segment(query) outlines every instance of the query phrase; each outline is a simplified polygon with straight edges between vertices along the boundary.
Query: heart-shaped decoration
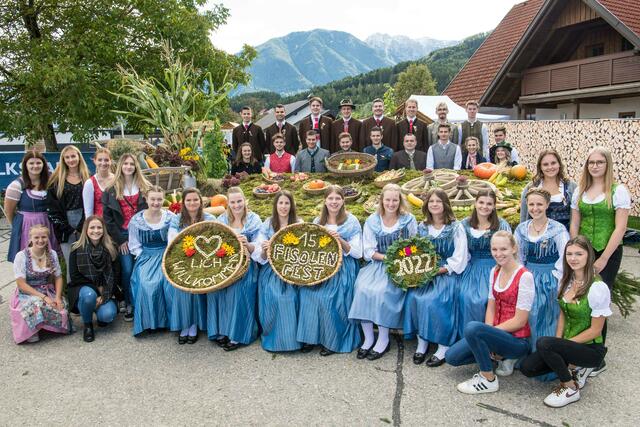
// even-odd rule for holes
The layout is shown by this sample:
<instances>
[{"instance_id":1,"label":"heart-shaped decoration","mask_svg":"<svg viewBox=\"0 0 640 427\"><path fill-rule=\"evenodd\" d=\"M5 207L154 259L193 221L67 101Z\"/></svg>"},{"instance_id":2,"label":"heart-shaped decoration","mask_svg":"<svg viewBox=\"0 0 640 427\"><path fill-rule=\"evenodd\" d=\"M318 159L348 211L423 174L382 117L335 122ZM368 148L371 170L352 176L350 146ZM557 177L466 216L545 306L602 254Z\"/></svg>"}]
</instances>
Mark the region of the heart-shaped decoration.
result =
<instances>
[{"instance_id":1,"label":"heart-shaped decoration","mask_svg":"<svg viewBox=\"0 0 640 427\"><path fill-rule=\"evenodd\" d=\"M204 257L208 259L216 253L220 248L222 244L222 240L220 236L216 235L213 235L209 237L201 236L197 236L194 241L194 246L197 251ZM215 246L213 249L207 252L207 249L210 249L211 245ZM201 243L202 247L197 243L200 241L204 241Z\"/></svg>"}]
</instances>

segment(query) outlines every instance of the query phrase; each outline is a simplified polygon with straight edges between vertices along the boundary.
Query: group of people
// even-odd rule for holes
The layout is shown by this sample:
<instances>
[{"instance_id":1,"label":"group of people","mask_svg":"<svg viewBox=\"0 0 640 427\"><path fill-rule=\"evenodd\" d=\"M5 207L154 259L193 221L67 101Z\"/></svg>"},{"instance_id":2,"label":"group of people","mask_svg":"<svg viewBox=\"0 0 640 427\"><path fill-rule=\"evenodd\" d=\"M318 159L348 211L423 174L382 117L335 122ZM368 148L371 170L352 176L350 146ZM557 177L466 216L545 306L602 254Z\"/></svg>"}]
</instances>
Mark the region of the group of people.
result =
<instances>
[{"instance_id":1,"label":"group of people","mask_svg":"<svg viewBox=\"0 0 640 427\"><path fill-rule=\"evenodd\" d=\"M321 214L312 221L325 227L342 245L343 261L337 274L317 286L300 287L283 282L267 261L268 240L281 228L300 221L293 194L283 190L274 197L271 217L262 219L249 209L249 202L239 187L229 188L227 211L216 218L203 212L203 200L197 188L184 189L180 215L163 209L164 191L145 180L135 155L123 154L113 170L109 149L98 149L94 156L96 172L92 177L78 149L70 145L62 151L60 161L50 178L45 158L36 151L26 153L22 162L22 175L6 189L5 209L12 228L8 259L13 262L17 286L9 307L15 343L38 341L41 330L67 334L72 329L68 311L79 312L84 323L83 338L88 343L95 339L94 316L99 327L107 325L122 311L125 321L133 321L133 335L166 329L176 331L179 344L195 344L200 330L228 352L260 340L265 351L310 351L319 346L321 356L355 351L358 359L377 360L390 350L389 330L401 328L406 338L418 338L413 362L431 367L478 363L480 372L457 388L465 394L498 391L498 376L509 376L516 365L525 376L557 376L561 383L544 401L554 408L575 401L588 376L605 370L606 317L611 315L610 291L621 263L623 238L631 205L628 189L613 180L613 160L607 148L595 148L587 155L579 184L567 180L561 156L553 149L540 152L534 177L522 196L521 222L515 230L496 214L496 194L489 190L478 193L471 216L457 222L447 193L437 187L427 192L420 219L411 213L399 186L391 183L382 189L378 208L362 225L347 209L343 190L337 186L327 188ZM229 288L203 295L190 294L172 287L161 270L162 255L169 242L185 227L201 221L220 221L235 230L252 261L246 274ZM396 240L417 235L432 241L441 261L435 278L422 286L405 291L394 285L384 266L387 248ZM447 139L449 128L439 124L439 139ZM68 279L65 291L62 264L64 259ZM413 133L403 139L416 139Z\"/></svg>"},{"instance_id":2,"label":"group of people","mask_svg":"<svg viewBox=\"0 0 640 427\"><path fill-rule=\"evenodd\" d=\"M447 121L448 108L445 102L436 106L437 122L428 124L417 117L418 101L411 99L405 101L405 118L397 123L392 119L384 116L384 102L380 99L374 99L372 106L372 116L361 122L351 116L355 105L347 98L340 103L340 116L336 121L322 114L323 100L314 96L309 103L311 113L300 122L298 129L286 121L285 107L280 104L274 108L275 122L264 130L252 121L252 109L244 106L241 111L242 123L232 130L232 153L236 153L231 169L232 174L237 172L260 173L263 166L277 173L306 172L326 172L325 159L333 154L353 151L362 152L375 156L377 160L376 171L404 168L411 169L472 169L478 164L489 161L500 165L511 166L520 162L517 150L505 141L506 129L502 125L493 130L495 143L490 149L488 126L477 119L478 105L475 101L466 102L467 120L458 125Z\"/></svg>"}]
</instances>

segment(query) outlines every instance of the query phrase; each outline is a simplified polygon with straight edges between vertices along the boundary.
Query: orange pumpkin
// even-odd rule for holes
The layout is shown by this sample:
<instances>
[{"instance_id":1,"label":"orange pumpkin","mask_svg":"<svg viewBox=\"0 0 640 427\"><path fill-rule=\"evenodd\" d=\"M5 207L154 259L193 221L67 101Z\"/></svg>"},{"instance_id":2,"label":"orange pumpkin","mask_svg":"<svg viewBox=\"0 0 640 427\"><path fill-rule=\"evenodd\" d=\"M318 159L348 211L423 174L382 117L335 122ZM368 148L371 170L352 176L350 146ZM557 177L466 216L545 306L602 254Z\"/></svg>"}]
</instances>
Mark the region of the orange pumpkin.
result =
<instances>
[{"instance_id":1,"label":"orange pumpkin","mask_svg":"<svg viewBox=\"0 0 640 427\"><path fill-rule=\"evenodd\" d=\"M527 174L527 170L525 166L523 165L516 165L511 168L510 173L510 174L514 179L521 180L525 179L525 178Z\"/></svg>"},{"instance_id":2,"label":"orange pumpkin","mask_svg":"<svg viewBox=\"0 0 640 427\"><path fill-rule=\"evenodd\" d=\"M311 189L321 189L325 187L325 182L322 180L313 180L308 184L308 188Z\"/></svg>"},{"instance_id":3,"label":"orange pumpkin","mask_svg":"<svg viewBox=\"0 0 640 427\"><path fill-rule=\"evenodd\" d=\"M497 171L497 167L494 163L486 162L485 163L481 163L475 166L473 170L474 174L477 178L484 179L488 179Z\"/></svg>"},{"instance_id":4,"label":"orange pumpkin","mask_svg":"<svg viewBox=\"0 0 640 427\"><path fill-rule=\"evenodd\" d=\"M228 200L226 196L221 194L219 194L212 197L211 196L210 202L210 206L213 207L221 206L225 208L225 210L228 205Z\"/></svg>"}]
</instances>

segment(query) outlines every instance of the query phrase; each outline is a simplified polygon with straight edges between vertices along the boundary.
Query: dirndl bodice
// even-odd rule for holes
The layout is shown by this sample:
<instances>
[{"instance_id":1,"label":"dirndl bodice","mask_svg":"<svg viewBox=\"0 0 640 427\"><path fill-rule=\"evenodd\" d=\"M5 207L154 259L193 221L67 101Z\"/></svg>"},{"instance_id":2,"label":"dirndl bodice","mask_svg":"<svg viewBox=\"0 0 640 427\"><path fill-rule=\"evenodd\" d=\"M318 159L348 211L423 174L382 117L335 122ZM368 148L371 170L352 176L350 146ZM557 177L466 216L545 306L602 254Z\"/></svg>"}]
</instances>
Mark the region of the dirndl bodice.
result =
<instances>
[{"instance_id":1,"label":"dirndl bodice","mask_svg":"<svg viewBox=\"0 0 640 427\"><path fill-rule=\"evenodd\" d=\"M428 232L428 226L421 222L418 227L418 234L419 236L428 238L434 245L435 249L439 256L439 265L440 267L444 265L449 257L453 255L455 248L453 233L458 223L454 222L444 226L444 228L437 237L430 236Z\"/></svg>"},{"instance_id":2,"label":"dirndl bodice","mask_svg":"<svg viewBox=\"0 0 640 427\"><path fill-rule=\"evenodd\" d=\"M471 256L471 259L491 259L492 257L490 244L493 233L491 230L488 230L479 237L474 237L471 231L471 227L468 220L464 220L462 224L464 226L467 238L468 250Z\"/></svg>"},{"instance_id":3,"label":"dirndl bodice","mask_svg":"<svg viewBox=\"0 0 640 427\"><path fill-rule=\"evenodd\" d=\"M409 238L408 224L403 227L399 228L391 233L387 233L383 230L381 230L376 237L378 250L377 252L384 254L387 251L388 247L392 245L394 241L400 239L404 239Z\"/></svg>"},{"instance_id":4,"label":"dirndl bodice","mask_svg":"<svg viewBox=\"0 0 640 427\"><path fill-rule=\"evenodd\" d=\"M564 184L563 199L561 202L557 202L551 201L546 211L547 218L553 219L561 223L568 231L571 217L571 209L570 205L571 197L569 193L569 186L566 184Z\"/></svg>"},{"instance_id":5,"label":"dirndl bodice","mask_svg":"<svg viewBox=\"0 0 640 427\"><path fill-rule=\"evenodd\" d=\"M525 263L542 264L549 264L554 265L560 256L557 246L553 237L548 237L539 240L536 242L527 241L525 249Z\"/></svg>"},{"instance_id":6,"label":"dirndl bodice","mask_svg":"<svg viewBox=\"0 0 640 427\"><path fill-rule=\"evenodd\" d=\"M169 228L168 225L160 229L154 230L139 230L139 234L138 238L143 248L153 249L162 248L166 247L168 242L168 230Z\"/></svg>"}]
</instances>

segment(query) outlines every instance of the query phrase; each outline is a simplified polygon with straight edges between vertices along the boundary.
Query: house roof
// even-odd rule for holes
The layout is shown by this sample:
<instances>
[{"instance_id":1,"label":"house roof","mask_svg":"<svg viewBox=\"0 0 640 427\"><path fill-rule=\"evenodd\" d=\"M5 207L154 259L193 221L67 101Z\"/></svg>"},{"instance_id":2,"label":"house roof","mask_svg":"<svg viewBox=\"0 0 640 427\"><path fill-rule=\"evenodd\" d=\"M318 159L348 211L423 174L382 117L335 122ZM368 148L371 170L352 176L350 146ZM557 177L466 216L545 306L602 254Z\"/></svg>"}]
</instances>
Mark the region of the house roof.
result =
<instances>
[{"instance_id":1,"label":"house roof","mask_svg":"<svg viewBox=\"0 0 640 427\"><path fill-rule=\"evenodd\" d=\"M528 31L542 14L543 10L558 0L530 0L517 4L512 8L445 89L443 93L460 105L464 105L467 100L477 100L481 102L483 97L512 57L514 52L525 39ZM635 0L583 0L616 29L638 47L640 43L640 11Z\"/></svg>"},{"instance_id":2,"label":"house roof","mask_svg":"<svg viewBox=\"0 0 640 427\"><path fill-rule=\"evenodd\" d=\"M308 105L309 101L306 99L287 104L284 105L286 113L285 119L292 124L296 125L297 121L296 119L305 108L309 109ZM269 126L275 122L275 108L272 108L267 111L268 112L255 123L264 128ZM310 113L308 112L301 117L304 117Z\"/></svg>"}]
</instances>

